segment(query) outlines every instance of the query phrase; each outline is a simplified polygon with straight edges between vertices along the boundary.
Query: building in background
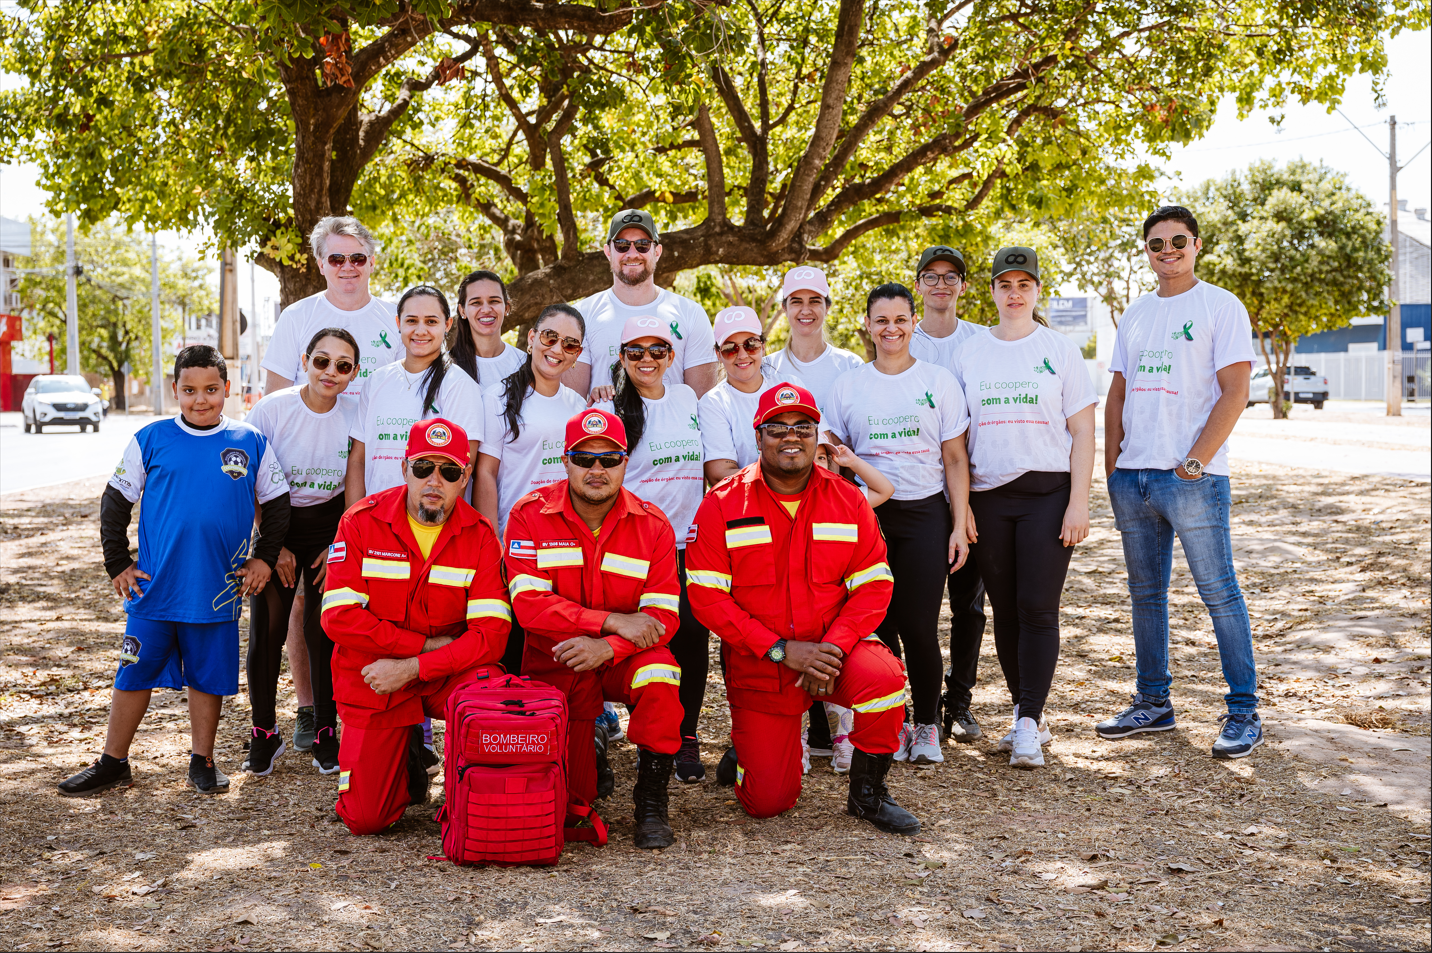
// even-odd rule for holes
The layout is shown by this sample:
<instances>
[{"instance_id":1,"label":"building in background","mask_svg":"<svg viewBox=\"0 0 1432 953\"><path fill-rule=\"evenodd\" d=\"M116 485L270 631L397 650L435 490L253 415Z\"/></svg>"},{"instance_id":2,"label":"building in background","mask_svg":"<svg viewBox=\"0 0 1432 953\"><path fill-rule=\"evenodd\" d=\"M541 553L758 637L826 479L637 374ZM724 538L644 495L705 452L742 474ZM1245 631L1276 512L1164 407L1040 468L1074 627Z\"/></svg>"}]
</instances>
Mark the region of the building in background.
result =
<instances>
[{"instance_id":1,"label":"building in background","mask_svg":"<svg viewBox=\"0 0 1432 953\"><path fill-rule=\"evenodd\" d=\"M19 410L21 396L36 372L16 375L17 370L24 371L31 368L16 368L12 359L12 344L23 341L23 324L20 312L19 281L16 259L29 256L31 252L31 225L27 222L0 217L0 411Z\"/></svg>"}]
</instances>

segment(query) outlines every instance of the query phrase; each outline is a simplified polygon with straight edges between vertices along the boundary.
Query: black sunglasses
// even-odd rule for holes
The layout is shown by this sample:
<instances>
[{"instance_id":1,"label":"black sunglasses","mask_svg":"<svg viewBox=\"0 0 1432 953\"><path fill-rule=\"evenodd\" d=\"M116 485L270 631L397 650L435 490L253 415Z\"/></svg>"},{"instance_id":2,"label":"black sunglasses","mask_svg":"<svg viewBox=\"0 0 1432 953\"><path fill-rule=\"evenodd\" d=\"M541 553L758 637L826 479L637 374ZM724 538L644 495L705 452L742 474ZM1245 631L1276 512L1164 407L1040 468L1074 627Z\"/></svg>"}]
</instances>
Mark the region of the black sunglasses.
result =
<instances>
[{"instance_id":1,"label":"black sunglasses","mask_svg":"<svg viewBox=\"0 0 1432 953\"><path fill-rule=\"evenodd\" d=\"M457 483L463 475L463 468L455 463L445 463L439 464L434 461L426 459L417 459L409 462L409 468L412 474L419 479L425 480L431 476L436 468L440 474L443 480L449 483Z\"/></svg>"},{"instance_id":2,"label":"black sunglasses","mask_svg":"<svg viewBox=\"0 0 1432 953\"><path fill-rule=\"evenodd\" d=\"M333 360L326 356L320 355L314 355L309 358L311 366L320 371L327 370L331 363L339 375L347 375L352 373L355 367L353 362L343 359Z\"/></svg>"},{"instance_id":3,"label":"black sunglasses","mask_svg":"<svg viewBox=\"0 0 1432 953\"><path fill-rule=\"evenodd\" d=\"M741 347L748 355L755 355L761 351L766 343L764 338L753 336L740 343L732 342L727 342L717 346L718 353L723 357L730 357Z\"/></svg>"},{"instance_id":4,"label":"black sunglasses","mask_svg":"<svg viewBox=\"0 0 1432 953\"><path fill-rule=\"evenodd\" d=\"M556 331L552 329L544 329L538 332L538 339L545 348L555 345L560 338L562 345L562 350L569 354L581 352L583 345L582 341L571 337L563 337Z\"/></svg>"},{"instance_id":5,"label":"black sunglasses","mask_svg":"<svg viewBox=\"0 0 1432 953\"><path fill-rule=\"evenodd\" d=\"M600 463L603 469L612 469L622 465L627 456L625 451L614 450L598 453L586 451L570 451L567 455L570 462L575 466L581 469L589 469Z\"/></svg>"},{"instance_id":6,"label":"black sunglasses","mask_svg":"<svg viewBox=\"0 0 1432 953\"><path fill-rule=\"evenodd\" d=\"M1175 249L1181 249L1185 248L1190 240L1190 236L1186 234L1180 234L1173 237L1166 242L1161 238L1150 239L1146 242L1148 250L1156 254L1164 250L1165 244L1169 244Z\"/></svg>"},{"instance_id":7,"label":"black sunglasses","mask_svg":"<svg viewBox=\"0 0 1432 953\"><path fill-rule=\"evenodd\" d=\"M612 240L610 244L617 253L625 253L634 248L639 254L646 254L650 252L653 246L657 243L650 239L631 240L618 238Z\"/></svg>"},{"instance_id":8,"label":"black sunglasses","mask_svg":"<svg viewBox=\"0 0 1432 953\"><path fill-rule=\"evenodd\" d=\"M358 253L347 255L334 253L327 255L326 259L329 265L335 268L340 268L347 262L352 264L356 267L363 267L369 260L369 256L364 253Z\"/></svg>"},{"instance_id":9,"label":"black sunglasses","mask_svg":"<svg viewBox=\"0 0 1432 953\"><path fill-rule=\"evenodd\" d=\"M817 434L817 427L816 423L803 422L794 424L774 423L763 424L759 427L767 436L778 440L783 439L792 434L801 439L811 439Z\"/></svg>"},{"instance_id":10,"label":"black sunglasses","mask_svg":"<svg viewBox=\"0 0 1432 953\"><path fill-rule=\"evenodd\" d=\"M664 359L672 353L672 348L669 344L659 343L647 346L635 345L622 345L622 355L626 360L635 362L642 360L644 356L649 355L652 359L660 361Z\"/></svg>"}]
</instances>

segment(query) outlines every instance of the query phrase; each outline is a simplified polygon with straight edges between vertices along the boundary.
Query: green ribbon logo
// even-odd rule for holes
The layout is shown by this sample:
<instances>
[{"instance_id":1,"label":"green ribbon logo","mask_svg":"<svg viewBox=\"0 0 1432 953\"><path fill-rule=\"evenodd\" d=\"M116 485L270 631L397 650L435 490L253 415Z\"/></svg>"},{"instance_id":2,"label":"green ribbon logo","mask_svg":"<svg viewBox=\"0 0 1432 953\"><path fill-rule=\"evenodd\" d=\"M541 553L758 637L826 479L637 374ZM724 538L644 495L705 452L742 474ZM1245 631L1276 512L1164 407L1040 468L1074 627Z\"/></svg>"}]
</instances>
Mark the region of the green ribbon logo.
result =
<instances>
[{"instance_id":1,"label":"green ribbon logo","mask_svg":"<svg viewBox=\"0 0 1432 953\"><path fill-rule=\"evenodd\" d=\"M922 398L918 398L916 402L918 406L927 406L933 409L936 406L933 400L931 393L927 391Z\"/></svg>"},{"instance_id":2,"label":"green ribbon logo","mask_svg":"<svg viewBox=\"0 0 1432 953\"><path fill-rule=\"evenodd\" d=\"M677 340L682 340L684 339L679 329L677 321L673 320L669 325L670 330Z\"/></svg>"},{"instance_id":3,"label":"green ribbon logo","mask_svg":"<svg viewBox=\"0 0 1432 953\"><path fill-rule=\"evenodd\" d=\"M386 331L382 331L379 336L380 341L385 348L391 349L392 347L388 340Z\"/></svg>"},{"instance_id":4,"label":"green ribbon logo","mask_svg":"<svg viewBox=\"0 0 1432 953\"><path fill-rule=\"evenodd\" d=\"M1050 362L1047 357L1043 361L1043 366L1052 376L1056 373Z\"/></svg>"},{"instance_id":5,"label":"green ribbon logo","mask_svg":"<svg viewBox=\"0 0 1432 953\"><path fill-rule=\"evenodd\" d=\"M699 423L697 415L693 414L690 417L689 428L695 430L699 430Z\"/></svg>"},{"instance_id":6,"label":"green ribbon logo","mask_svg":"<svg viewBox=\"0 0 1432 953\"><path fill-rule=\"evenodd\" d=\"M1187 321L1184 325L1181 331L1175 331L1171 336L1173 340L1178 340L1182 338L1188 341L1194 340L1191 330L1193 325L1193 321Z\"/></svg>"}]
</instances>

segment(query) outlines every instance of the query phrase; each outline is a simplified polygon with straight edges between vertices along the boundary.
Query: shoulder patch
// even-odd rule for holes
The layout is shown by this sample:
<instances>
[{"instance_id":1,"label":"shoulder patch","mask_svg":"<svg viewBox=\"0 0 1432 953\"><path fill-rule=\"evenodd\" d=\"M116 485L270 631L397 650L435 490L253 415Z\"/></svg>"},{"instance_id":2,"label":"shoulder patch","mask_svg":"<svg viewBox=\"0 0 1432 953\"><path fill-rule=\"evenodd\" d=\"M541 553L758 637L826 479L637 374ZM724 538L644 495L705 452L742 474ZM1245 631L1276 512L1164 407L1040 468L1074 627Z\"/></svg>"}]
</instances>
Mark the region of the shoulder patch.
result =
<instances>
[{"instance_id":1,"label":"shoulder patch","mask_svg":"<svg viewBox=\"0 0 1432 953\"><path fill-rule=\"evenodd\" d=\"M515 558L530 559L536 559L537 555L537 548L533 540L526 540L514 539L509 541L508 548L508 554Z\"/></svg>"},{"instance_id":2,"label":"shoulder patch","mask_svg":"<svg viewBox=\"0 0 1432 953\"><path fill-rule=\"evenodd\" d=\"M343 562L346 557L346 541L337 541L330 545L328 550L327 563Z\"/></svg>"}]
</instances>

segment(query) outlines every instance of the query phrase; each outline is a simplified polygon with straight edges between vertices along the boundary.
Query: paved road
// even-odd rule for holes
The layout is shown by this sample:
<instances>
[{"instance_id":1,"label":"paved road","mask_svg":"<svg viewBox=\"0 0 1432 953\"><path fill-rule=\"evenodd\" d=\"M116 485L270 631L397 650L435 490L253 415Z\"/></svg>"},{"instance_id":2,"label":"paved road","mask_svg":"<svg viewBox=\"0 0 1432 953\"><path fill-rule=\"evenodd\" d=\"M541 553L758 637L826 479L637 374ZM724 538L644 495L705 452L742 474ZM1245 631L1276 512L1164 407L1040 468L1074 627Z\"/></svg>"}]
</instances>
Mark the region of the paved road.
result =
<instances>
[{"instance_id":1,"label":"paved road","mask_svg":"<svg viewBox=\"0 0 1432 953\"><path fill-rule=\"evenodd\" d=\"M99 432L80 432L74 427L51 429L40 435L24 433L20 413L0 413L0 494L51 485L110 473L118 462L129 439L135 432L156 418L146 415L113 413L102 422Z\"/></svg>"}]
</instances>

